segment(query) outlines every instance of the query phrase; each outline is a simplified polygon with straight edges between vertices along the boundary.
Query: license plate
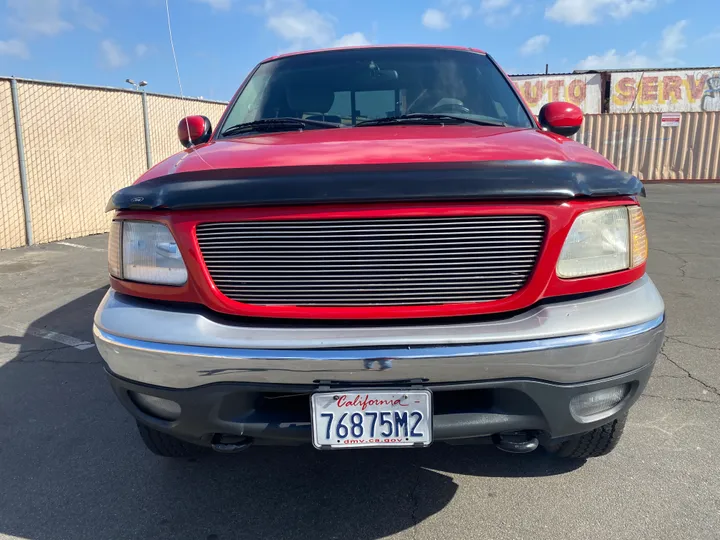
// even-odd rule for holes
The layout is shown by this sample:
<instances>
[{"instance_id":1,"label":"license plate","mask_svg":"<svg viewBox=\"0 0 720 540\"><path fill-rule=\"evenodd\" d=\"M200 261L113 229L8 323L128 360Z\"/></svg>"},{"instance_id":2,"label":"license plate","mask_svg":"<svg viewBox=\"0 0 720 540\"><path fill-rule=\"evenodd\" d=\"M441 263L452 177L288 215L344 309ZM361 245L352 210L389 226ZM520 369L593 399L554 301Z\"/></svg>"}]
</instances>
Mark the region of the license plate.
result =
<instances>
[{"instance_id":1,"label":"license plate","mask_svg":"<svg viewBox=\"0 0 720 540\"><path fill-rule=\"evenodd\" d=\"M432 399L430 390L385 391L369 390L356 392L334 392L313 394L311 398L313 443L316 448L347 448L368 447L429 446L432 441Z\"/></svg>"}]
</instances>

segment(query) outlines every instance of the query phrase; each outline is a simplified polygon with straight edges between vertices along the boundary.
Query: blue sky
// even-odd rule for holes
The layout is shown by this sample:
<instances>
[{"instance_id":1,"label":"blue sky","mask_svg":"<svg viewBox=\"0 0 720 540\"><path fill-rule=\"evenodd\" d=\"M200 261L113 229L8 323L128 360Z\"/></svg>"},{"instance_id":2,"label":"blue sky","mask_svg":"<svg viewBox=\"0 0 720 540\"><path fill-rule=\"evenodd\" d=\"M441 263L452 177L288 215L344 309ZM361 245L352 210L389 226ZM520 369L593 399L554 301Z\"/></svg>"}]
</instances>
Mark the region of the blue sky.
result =
<instances>
[{"instance_id":1,"label":"blue sky","mask_svg":"<svg viewBox=\"0 0 720 540\"><path fill-rule=\"evenodd\" d=\"M488 50L510 73L535 73L543 71L546 61L555 73L577 69L707 66L720 64L720 0L170 0L174 36L185 94L227 101L255 63L279 52L353 44L429 43L470 46ZM125 78L147 79L151 91L176 94L178 86L169 43L164 0L0 0L0 75L122 87Z\"/></svg>"}]
</instances>

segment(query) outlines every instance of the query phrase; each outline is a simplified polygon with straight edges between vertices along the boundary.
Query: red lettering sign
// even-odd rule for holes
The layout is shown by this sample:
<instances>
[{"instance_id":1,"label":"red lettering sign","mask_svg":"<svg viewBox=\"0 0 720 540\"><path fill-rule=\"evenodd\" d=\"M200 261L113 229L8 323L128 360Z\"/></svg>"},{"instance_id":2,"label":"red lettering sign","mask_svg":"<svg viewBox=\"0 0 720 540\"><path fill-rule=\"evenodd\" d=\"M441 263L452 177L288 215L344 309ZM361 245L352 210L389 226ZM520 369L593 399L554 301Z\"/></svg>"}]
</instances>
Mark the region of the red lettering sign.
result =
<instances>
[{"instance_id":1,"label":"red lettering sign","mask_svg":"<svg viewBox=\"0 0 720 540\"><path fill-rule=\"evenodd\" d=\"M568 87L568 100L573 103L577 105L581 105L584 101L586 96L586 83L581 80L573 80Z\"/></svg>"},{"instance_id":2,"label":"red lettering sign","mask_svg":"<svg viewBox=\"0 0 720 540\"><path fill-rule=\"evenodd\" d=\"M678 101L682 100L682 78L678 76L665 76L663 79L662 89L663 101L667 102L673 99Z\"/></svg>"},{"instance_id":3,"label":"red lettering sign","mask_svg":"<svg viewBox=\"0 0 720 540\"><path fill-rule=\"evenodd\" d=\"M542 81L537 81L534 85L530 81L526 81L523 86L523 94L527 102L532 106L538 105L542 98L543 94L543 85Z\"/></svg>"},{"instance_id":4,"label":"red lettering sign","mask_svg":"<svg viewBox=\"0 0 720 540\"><path fill-rule=\"evenodd\" d=\"M336 402L338 408L360 407L363 412L370 406L395 406L408 407L410 404L403 404L401 399L396 399L392 400L388 399L370 399L367 393L362 399L360 395L355 396L354 400L348 401L347 396L341 395Z\"/></svg>"},{"instance_id":5,"label":"red lettering sign","mask_svg":"<svg viewBox=\"0 0 720 540\"><path fill-rule=\"evenodd\" d=\"M645 102L656 102L658 98L658 77L643 77L641 85L641 100Z\"/></svg>"},{"instance_id":6,"label":"red lettering sign","mask_svg":"<svg viewBox=\"0 0 720 540\"><path fill-rule=\"evenodd\" d=\"M636 85L635 80L629 77L626 77L619 80L616 86L617 90L617 95L616 97L619 102L628 104L633 102L636 97Z\"/></svg>"},{"instance_id":7,"label":"red lettering sign","mask_svg":"<svg viewBox=\"0 0 720 540\"><path fill-rule=\"evenodd\" d=\"M546 83L546 86L548 94L548 102L561 101L560 94L560 88L565 85L563 80L555 79L556 80L551 80Z\"/></svg>"},{"instance_id":8,"label":"red lettering sign","mask_svg":"<svg viewBox=\"0 0 720 540\"><path fill-rule=\"evenodd\" d=\"M701 98L703 94L704 89L708 76L703 74L697 82L694 75L689 75L687 78L690 96L692 100L697 100Z\"/></svg>"}]
</instances>

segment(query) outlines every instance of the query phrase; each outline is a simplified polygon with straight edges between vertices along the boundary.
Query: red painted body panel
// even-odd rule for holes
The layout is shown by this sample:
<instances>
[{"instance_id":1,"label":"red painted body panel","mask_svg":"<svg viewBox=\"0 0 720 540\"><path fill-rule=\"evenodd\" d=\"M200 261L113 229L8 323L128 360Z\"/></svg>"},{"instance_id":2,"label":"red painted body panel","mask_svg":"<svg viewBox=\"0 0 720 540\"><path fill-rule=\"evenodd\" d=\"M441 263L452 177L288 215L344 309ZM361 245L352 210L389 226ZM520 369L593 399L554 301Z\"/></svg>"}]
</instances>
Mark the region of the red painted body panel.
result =
<instances>
[{"instance_id":1,"label":"red painted body panel","mask_svg":"<svg viewBox=\"0 0 720 540\"><path fill-rule=\"evenodd\" d=\"M258 208L163 212L120 212L118 218L160 221L170 227L179 245L189 273L188 283L181 287L156 286L111 279L112 286L119 292L165 300L171 300L203 304L217 312L246 316L313 319L387 319L441 317L485 314L524 309L547 297L582 293L620 286L639 279L645 273L645 264L634 269L596 277L562 280L555 273L556 264L565 239L576 216L583 211L594 208L637 203L632 197L620 197L606 200L577 200L553 203L541 202L469 204L465 203L433 204L371 204L367 205ZM195 232L198 223L234 221L328 219L351 218L485 215L508 215L512 214L535 214L544 216L547 221L547 233L535 270L525 286L515 294L505 299L482 303L423 306L342 307L262 306L239 303L224 296L213 283L201 255Z\"/></svg>"},{"instance_id":2,"label":"red painted body panel","mask_svg":"<svg viewBox=\"0 0 720 540\"><path fill-rule=\"evenodd\" d=\"M168 158L145 173L137 182L169 174L214 169L312 165L351 164L373 164L482 161L489 160L540 160L547 159L588 163L610 168L615 168L604 157L585 146L566 138L542 130L466 125L444 126L392 126L347 128L273 133L211 141Z\"/></svg>"}]
</instances>

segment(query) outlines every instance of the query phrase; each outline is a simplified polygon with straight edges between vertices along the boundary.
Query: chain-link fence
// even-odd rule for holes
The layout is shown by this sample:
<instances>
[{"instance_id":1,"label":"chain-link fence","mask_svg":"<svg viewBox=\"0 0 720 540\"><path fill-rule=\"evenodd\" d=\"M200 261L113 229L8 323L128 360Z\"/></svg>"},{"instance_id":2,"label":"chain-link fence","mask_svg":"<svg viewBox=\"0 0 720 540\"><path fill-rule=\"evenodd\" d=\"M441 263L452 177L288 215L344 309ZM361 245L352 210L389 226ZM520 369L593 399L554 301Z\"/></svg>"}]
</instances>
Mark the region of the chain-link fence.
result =
<instances>
[{"instance_id":1,"label":"chain-link fence","mask_svg":"<svg viewBox=\"0 0 720 540\"><path fill-rule=\"evenodd\" d=\"M0 79L0 130L4 143L0 147L0 249L16 247L30 243L41 243L105 232L112 217L103 211L113 192L130 184L146 170L149 154L154 164L183 149L177 138L177 124L185 114L203 114L216 124L225 108L224 103L152 94L147 94L147 115L143 106L143 93L131 90L73 85L18 79ZM18 128L22 136L20 146L16 135ZM27 208L23 205L23 190L26 196ZM20 167L23 154L25 167ZM146 126L150 141L146 141Z\"/></svg>"},{"instance_id":2,"label":"chain-link fence","mask_svg":"<svg viewBox=\"0 0 720 540\"><path fill-rule=\"evenodd\" d=\"M179 144L176 134L179 120L189 115L201 114L207 116L215 127L225 108L226 104L185 100L163 96L147 95L151 147L153 164L155 164L178 151ZM173 133L174 137L167 137L168 132Z\"/></svg>"}]
</instances>

